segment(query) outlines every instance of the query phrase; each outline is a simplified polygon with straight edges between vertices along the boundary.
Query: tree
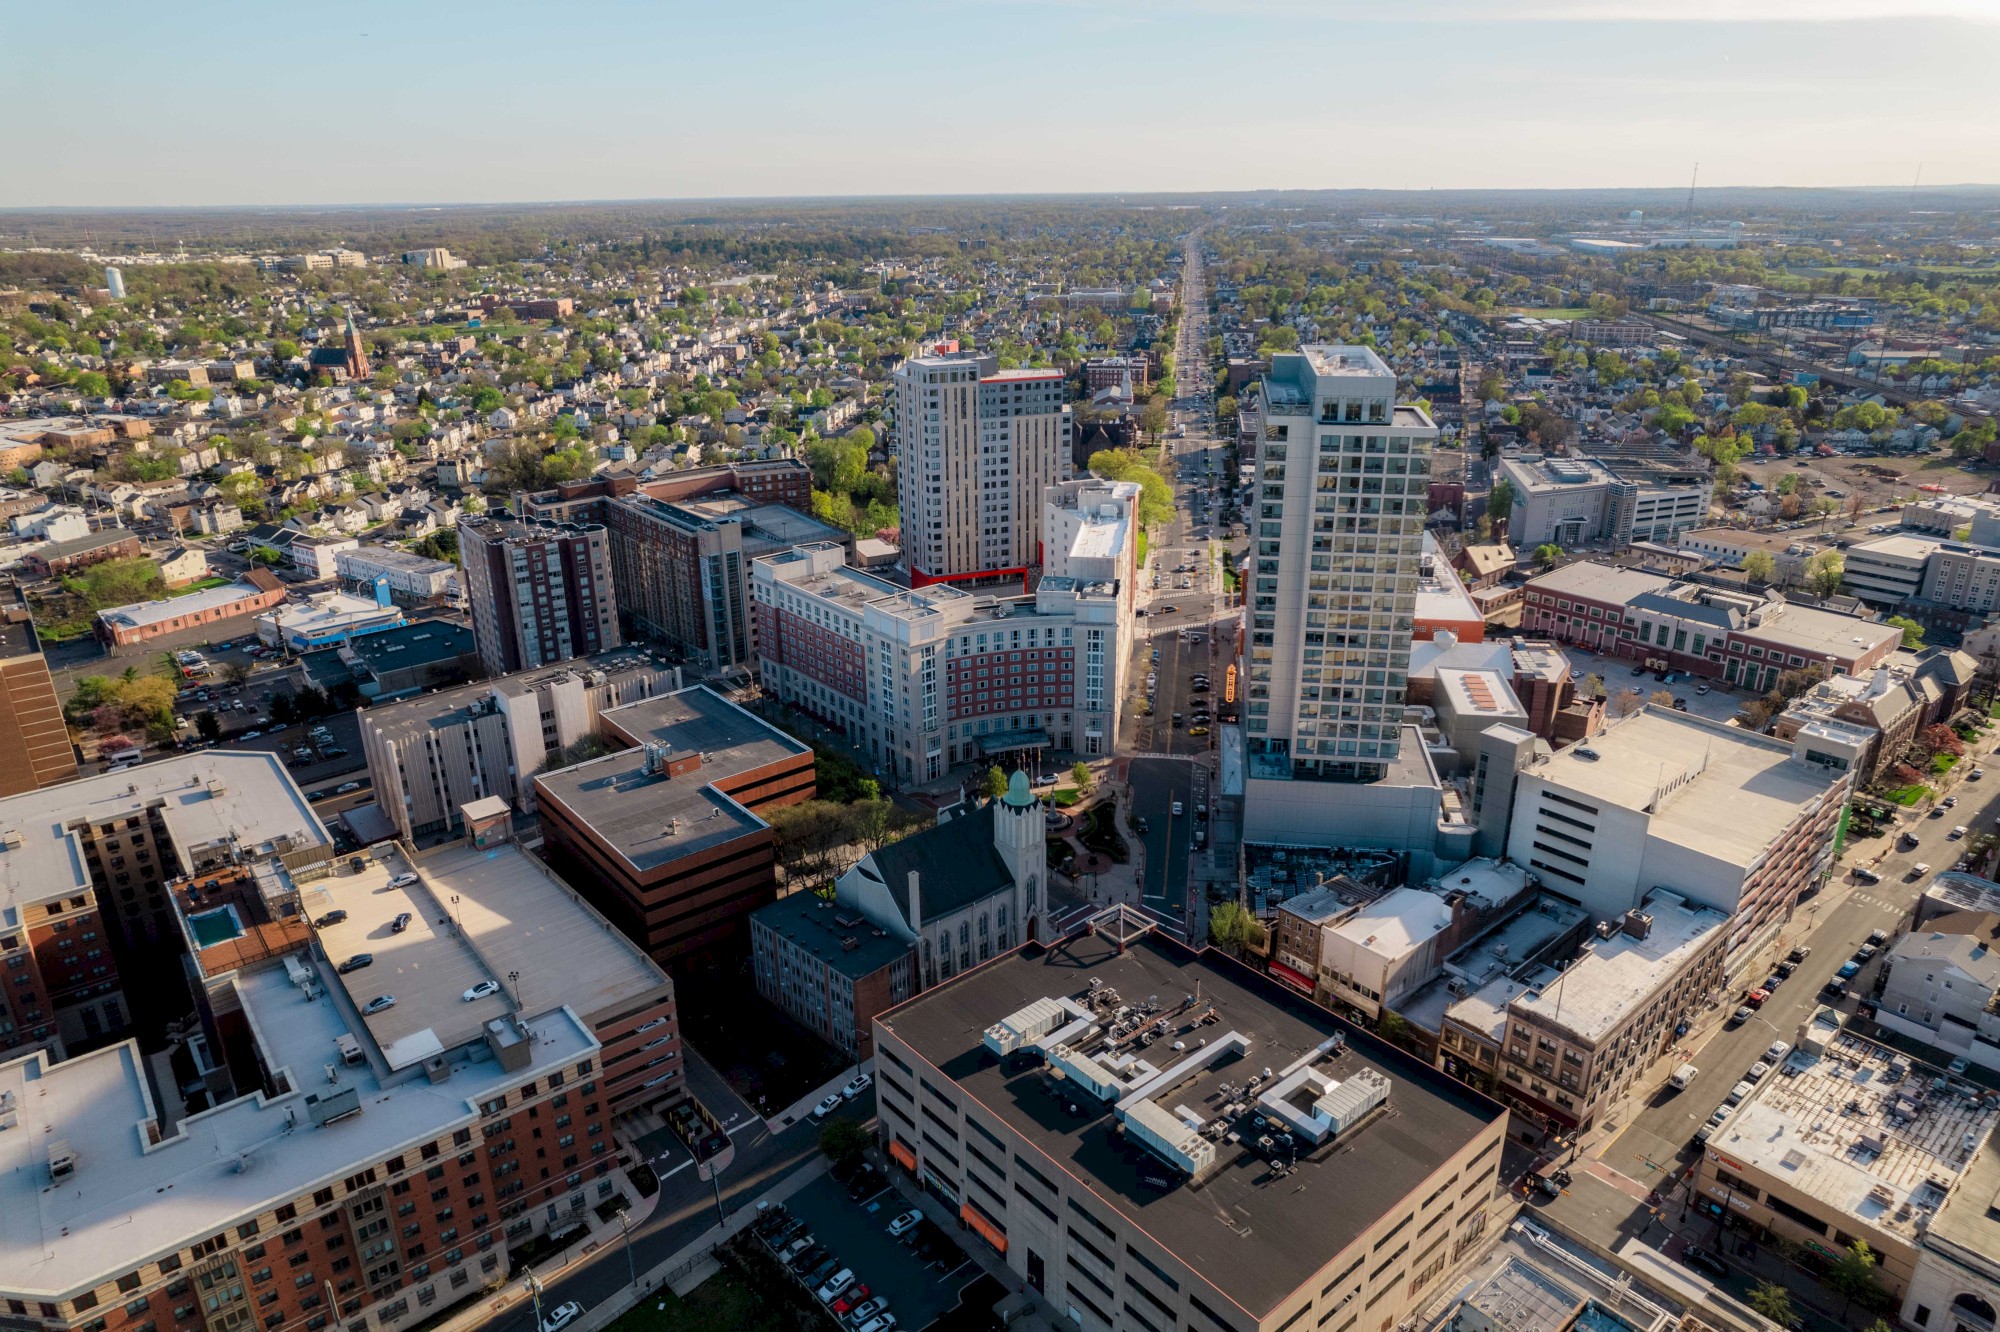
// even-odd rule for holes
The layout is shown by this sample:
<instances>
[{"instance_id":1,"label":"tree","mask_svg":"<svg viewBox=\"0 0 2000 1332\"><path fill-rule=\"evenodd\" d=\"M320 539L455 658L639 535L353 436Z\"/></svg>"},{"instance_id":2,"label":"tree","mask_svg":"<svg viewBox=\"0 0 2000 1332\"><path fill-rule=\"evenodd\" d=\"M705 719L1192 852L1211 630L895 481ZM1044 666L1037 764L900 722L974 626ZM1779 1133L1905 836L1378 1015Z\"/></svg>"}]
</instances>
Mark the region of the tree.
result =
<instances>
[{"instance_id":1,"label":"tree","mask_svg":"<svg viewBox=\"0 0 2000 1332\"><path fill-rule=\"evenodd\" d=\"M1864 1240L1856 1240L1826 1272L1824 1282L1843 1298L1842 1320L1855 1301L1864 1299L1879 1289L1876 1280L1877 1258Z\"/></svg>"},{"instance_id":2,"label":"tree","mask_svg":"<svg viewBox=\"0 0 2000 1332\"><path fill-rule=\"evenodd\" d=\"M1139 521L1142 527L1151 527L1170 521L1175 510L1171 487L1137 452L1123 448L1094 452L1088 460L1087 469L1101 479L1131 481L1140 485Z\"/></svg>"},{"instance_id":3,"label":"tree","mask_svg":"<svg viewBox=\"0 0 2000 1332\"><path fill-rule=\"evenodd\" d=\"M829 1118L818 1134L818 1147L836 1170L846 1174L858 1163L871 1139L867 1131L851 1117Z\"/></svg>"},{"instance_id":4,"label":"tree","mask_svg":"<svg viewBox=\"0 0 2000 1332\"><path fill-rule=\"evenodd\" d=\"M1166 406L1158 397L1149 399L1140 409L1139 420L1142 431L1150 438L1156 441L1164 435L1168 424L1168 414Z\"/></svg>"},{"instance_id":5,"label":"tree","mask_svg":"<svg viewBox=\"0 0 2000 1332\"><path fill-rule=\"evenodd\" d=\"M240 660L228 662L223 668L222 677L225 683L234 687L239 687L247 681L251 672L248 664Z\"/></svg>"},{"instance_id":6,"label":"tree","mask_svg":"<svg viewBox=\"0 0 2000 1332\"><path fill-rule=\"evenodd\" d=\"M1611 710L1614 716L1622 718L1636 712L1644 703L1643 697L1638 690L1628 687L1623 687L1611 702Z\"/></svg>"},{"instance_id":7,"label":"tree","mask_svg":"<svg viewBox=\"0 0 2000 1332\"><path fill-rule=\"evenodd\" d=\"M997 800L1007 792L1009 781L1007 774L997 765L989 766L981 784L981 795L988 801Z\"/></svg>"},{"instance_id":8,"label":"tree","mask_svg":"<svg viewBox=\"0 0 2000 1332\"><path fill-rule=\"evenodd\" d=\"M1663 688L1654 691L1648 699L1649 703L1659 707L1671 709L1676 698L1671 691Z\"/></svg>"},{"instance_id":9,"label":"tree","mask_svg":"<svg viewBox=\"0 0 2000 1332\"><path fill-rule=\"evenodd\" d=\"M1913 619L1902 616L1892 616L1883 621L1886 625L1900 629L1902 635L1901 646L1907 650L1915 650L1921 648L1924 642L1924 627Z\"/></svg>"},{"instance_id":10,"label":"tree","mask_svg":"<svg viewBox=\"0 0 2000 1332\"><path fill-rule=\"evenodd\" d=\"M1563 553L1562 548L1554 543L1543 543L1534 550L1534 559L1545 568L1553 567Z\"/></svg>"},{"instance_id":11,"label":"tree","mask_svg":"<svg viewBox=\"0 0 2000 1332\"><path fill-rule=\"evenodd\" d=\"M1788 1291L1782 1286L1770 1281L1762 1281L1749 1293L1748 1302L1756 1311L1785 1328L1789 1328L1798 1318Z\"/></svg>"},{"instance_id":12,"label":"tree","mask_svg":"<svg viewBox=\"0 0 2000 1332\"><path fill-rule=\"evenodd\" d=\"M1581 692L1585 697L1594 699L1603 697L1605 693L1605 680L1600 674L1590 673L1584 677L1581 688Z\"/></svg>"},{"instance_id":13,"label":"tree","mask_svg":"<svg viewBox=\"0 0 2000 1332\"><path fill-rule=\"evenodd\" d=\"M1265 943L1266 933L1263 925L1248 909L1236 902L1222 902L1212 908L1209 924L1210 940L1220 948L1240 954L1246 951L1261 949Z\"/></svg>"},{"instance_id":14,"label":"tree","mask_svg":"<svg viewBox=\"0 0 2000 1332\"><path fill-rule=\"evenodd\" d=\"M1776 572L1776 561L1770 552L1761 549L1749 552L1743 559L1743 571L1750 582L1758 584L1769 584L1774 580Z\"/></svg>"},{"instance_id":15,"label":"tree","mask_svg":"<svg viewBox=\"0 0 2000 1332\"><path fill-rule=\"evenodd\" d=\"M1086 762L1079 760L1073 766L1071 772L1072 782L1079 791L1088 791L1093 788L1095 781L1094 775Z\"/></svg>"},{"instance_id":16,"label":"tree","mask_svg":"<svg viewBox=\"0 0 2000 1332\"><path fill-rule=\"evenodd\" d=\"M1515 500L1515 488L1511 480L1503 477L1495 481L1487 497L1486 515L1495 525L1509 521Z\"/></svg>"},{"instance_id":17,"label":"tree","mask_svg":"<svg viewBox=\"0 0 2000 1332\"><path fill-rule=\"evenodd\" d=\"M1829 597L1838 593L1844 578L1844 557L1838 550L1828 549L1815 553L1807 562L1805 569L1805 580L1808 588L1818 596Z\"/></svg>"},{"instance_id":18,"label":"tree","mask_svg":"<svg viewBox=\"0 0 2000 1332\"><path fill-rule=\"evenodd\" d=\"M222 728L217 714L208 710L202 710L193 718L198 735L205 741L214 742L220 738Z\"/></svg>"}]
</instances>

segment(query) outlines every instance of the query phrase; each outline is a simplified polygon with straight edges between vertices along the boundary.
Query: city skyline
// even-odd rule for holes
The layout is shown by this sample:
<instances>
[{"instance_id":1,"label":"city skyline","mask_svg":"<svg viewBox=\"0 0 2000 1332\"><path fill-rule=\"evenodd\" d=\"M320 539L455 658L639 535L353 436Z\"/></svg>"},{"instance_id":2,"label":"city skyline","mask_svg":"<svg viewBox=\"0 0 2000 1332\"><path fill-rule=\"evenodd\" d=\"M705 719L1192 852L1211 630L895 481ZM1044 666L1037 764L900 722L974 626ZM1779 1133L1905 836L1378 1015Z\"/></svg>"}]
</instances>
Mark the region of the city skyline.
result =
<instances>
[{"instance_id":1,"label":"city skyline","mask_svg":"<svg viewBox=\"0 0 2000 1332\"><path fill-rule=\"evenodd\" d=\"M1352 3L1135 6L1116 0L1065 6L1021 0L920 9L898 2L839 12L768 2L751 15L637 7L556 24L517 6L430 6L418 21L379 4L350 5L325 29L242 28L221 9L201 4L167 14L130 6L109 24L102 59L145 58L147 77L111 80L75 98L72 65L43 58L69 40L52 14L20 14L0 70L31 103L63 109L50 131L18 146L0 190L0 208L430 203L1356 188L1675 187L1700 163L1708 185L1839 186L1966 182L1992 176L1984 128L2000 116L2000 97L1980 74L2000 52L2000 7L1986 0L1667 6L1650 1L1557 0L1481 5L1429 0L1385 20ZM1266 106L1242 97L1240 72L1266 61L1278 30L1297 68L1342 69ZM189 124L227 128L227 151L179 142ZM965 152L960 126L977 113L995 124L980 151ZM1118 151L1085 150L1090 125L1119 125ZM1823 94L1840 86L1897 90L1894 97L1854 96L1831 110ZM755 54L733 54L746 31L758 36Z\"/></svg>"}]
</instances>

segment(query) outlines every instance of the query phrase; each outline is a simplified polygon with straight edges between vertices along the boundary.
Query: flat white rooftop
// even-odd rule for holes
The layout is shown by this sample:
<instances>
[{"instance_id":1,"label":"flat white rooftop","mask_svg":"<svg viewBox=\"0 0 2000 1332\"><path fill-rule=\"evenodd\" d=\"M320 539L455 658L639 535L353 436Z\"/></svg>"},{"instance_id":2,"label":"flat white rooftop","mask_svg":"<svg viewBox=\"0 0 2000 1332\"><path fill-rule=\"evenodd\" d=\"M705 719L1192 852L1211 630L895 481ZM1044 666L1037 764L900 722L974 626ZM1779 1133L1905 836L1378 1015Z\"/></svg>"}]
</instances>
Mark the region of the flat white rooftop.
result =
<instances>
[{"instance_id":1,"label":"flat white rooftop","mask_svg":"<svg viewBox=\"0 0 2000 1332\"><path fill-rule=\"evenodd\" d=\"M1823 1056L1802 1047L1787 1058L1794 1076L1768 1075L1708 1143L1710 1154L1734 1158L1839 1212L1913 1243L2000 1119L2000 1106L1971 1084L1940 1076L1940 1072L1845 1031L1831 1039ZM1898 1061L1908 1074L1897 1078Z\"/></svg>"},{"instance_id":2,"label":"flat white rooftop","mask_svg":"<svg viewBox=\"0 0 2000 1332\"><path fill-rule=\"evenodd\" d=\"M339 989L316 989L314 999L289 981L285 967L272 966L231 978L271 1068L283 1071L289 1087L269 1102L254 1094L180 1121L170 1139L151 1141L156 1111L133 1041L49 1066L38 1053L0 1067L0 1094L12 1093L20 1123L0 1133L0 1265L12 1287L54 1299L98 1284L255 1214L477 1120L479 1103L550 1070L574 1066L599 1048L588 1030L566 1009L539 1012L527 1020L534 1037L529 1068L506 1073L490 1055L455 1064L445 1081L385 1078L376 1062L345 1066L336 1052L335 1038L364 1030ZM350 1090L358 1093L360 1112L321 1127L312 1123L304 1097ZM58 1187L51 1187L47 1147L52 1137L66 1140L78 1158L76 1172Z\"/></svg>"},{"instance_id":3,"label":"flat white rooftop","mask_svg":"<svg viewBox=\"0 0 2000 1332\"><path fill-rule=\"evenodd\" d=\"M1529 989L1508 1001L1509 1009L1572 1032L1589 1042L1608 1034L1632 1009L1683 970L1729 924L1729 917L1711 908L1689 905L1675 894L1655 892L1642 909L1653 917L1652 929L1644 940L1622 932L1596 941L1553 982L1537 990Z\"/></svg>"},{"instance_id":4,"label":"flat white rooftop","mask_svg":"<svg viewBox=\"0 0 2000 1332\"><path fill-rule=\"evenodd\" d=\"M0 800L0 922L18 926L21 907L88 889L92 883L79 837L67 829L74 824L101 824L125 820L156 806L179 854L182 872L192 872L190 853L197 848L232 841L245 852L267 855L314 846L331 847L331 838L275 754L218 750L181 755Z\"/></svg>"},{"instance_id":5,"label":"flat white rooftop","mask_svg":"<svg viewBox=\"0 0 2000 1332\"><path fill-rule=\"evenodd\" d=\"M134 603L100 612L100 619L115 626L138 628L177 618L224 608L259 595L261 590L247 583L235 582L223 586L201 590L178 597Z\"/></svg>"},{"instance_id":6,"label":"flat white rooftop","mask_svg":"<svg viewBox=\"0 0 2000 1332\"><path fill-rule=\"evenodd\" d=\"M1843 775L1795 758L1789 745L1704 719L1649 706L1608 727L1583 745L1569 747L1527 772L1594 802L1650 813L1649 834L1733 864L1747 865L1765 854L1774 838L1790 826L1805 806L1828 795ZM1584 748L1599 755L1594 760L1579 755Z\"/></svg>"},{"instance_id":7,"label":"flat white rooftop","mask_svg":"<svg viewBox=\"0 0 2000 1332\"><path fill-rule=\"evenodd\" d=\"M1330 928L1331 932L1372 954L1391 959L1402 957L1450 925L1451 909L1437 893L1406 887L1394 890L1364 907L1352 917Z\"/></svg>"}]
</instances>

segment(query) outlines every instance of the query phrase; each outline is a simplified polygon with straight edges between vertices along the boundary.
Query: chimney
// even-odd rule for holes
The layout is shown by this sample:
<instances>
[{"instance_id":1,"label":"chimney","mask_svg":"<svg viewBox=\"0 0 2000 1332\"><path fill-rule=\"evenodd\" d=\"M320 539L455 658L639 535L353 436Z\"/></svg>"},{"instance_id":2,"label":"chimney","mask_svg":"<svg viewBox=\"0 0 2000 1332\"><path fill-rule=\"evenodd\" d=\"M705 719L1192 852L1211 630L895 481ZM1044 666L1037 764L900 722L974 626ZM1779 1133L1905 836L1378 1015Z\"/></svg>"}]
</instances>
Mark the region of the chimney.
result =
<instances>
[{"instance_id":1,"label":"chimney","mask_svg":"<svg viewBox=\"0 0 2000 1332\"><path fill-rule=\"evenodd\" d=\"M909 921L913 934L921 934L922 927L920 897L920 883L918 870L910 870L907 877L909 896Z\"/></svg>"}]
</instances>

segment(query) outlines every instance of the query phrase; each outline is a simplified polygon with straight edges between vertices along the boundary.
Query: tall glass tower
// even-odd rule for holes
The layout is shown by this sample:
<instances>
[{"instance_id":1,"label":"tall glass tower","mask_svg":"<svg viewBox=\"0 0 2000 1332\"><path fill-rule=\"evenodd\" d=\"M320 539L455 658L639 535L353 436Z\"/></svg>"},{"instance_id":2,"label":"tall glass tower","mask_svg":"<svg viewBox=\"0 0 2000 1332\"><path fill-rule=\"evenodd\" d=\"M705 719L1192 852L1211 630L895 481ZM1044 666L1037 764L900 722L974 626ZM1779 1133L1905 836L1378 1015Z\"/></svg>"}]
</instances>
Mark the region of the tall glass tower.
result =
<instances>
[{"instance_id":1,"label":"tall glass tower","mask_svg":"<svg viewBox=\"0 0 2000 1332\"><path fill-rule=\"evenodd\" d=\"M1248 776L1303 781L1363 782L1380 780L1397 758L1418 583L1435 426L1422 409L1395 403L1395 376L1370 347L1313 345L1276 356L1264 383L1265 425L1255 464L1254 546L1246 608L1246 685L1243 718Z\"/></svg>"}]
</instances>

